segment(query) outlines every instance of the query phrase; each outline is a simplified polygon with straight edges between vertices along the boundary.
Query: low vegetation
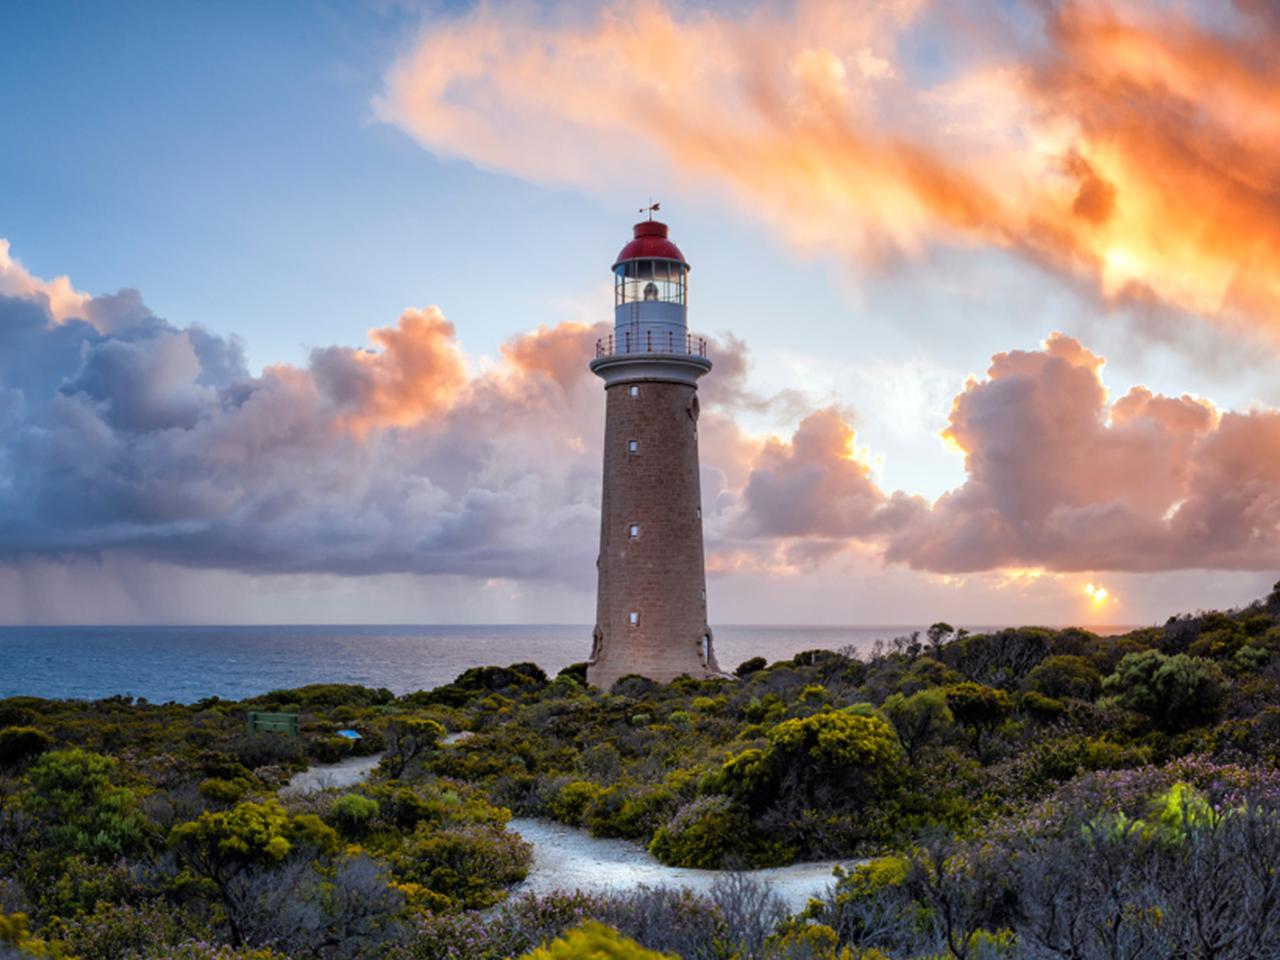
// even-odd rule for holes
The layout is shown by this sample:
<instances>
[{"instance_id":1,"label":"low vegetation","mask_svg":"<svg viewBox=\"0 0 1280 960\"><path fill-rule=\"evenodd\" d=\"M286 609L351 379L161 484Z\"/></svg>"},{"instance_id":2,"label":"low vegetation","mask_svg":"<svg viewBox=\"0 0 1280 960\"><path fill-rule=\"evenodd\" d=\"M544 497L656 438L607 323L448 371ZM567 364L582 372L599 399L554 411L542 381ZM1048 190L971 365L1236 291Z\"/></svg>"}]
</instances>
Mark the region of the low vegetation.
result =
<instances>
[{"instance_id":1,"label":"low vegetation","mask_svg":"<svg viewBox=\"0 0 1280 960\"><path fill-rule=\"evenodd\" d=\"M971 636L945 625L882 645L870 655L813 650L779 663L744 662L733 681L621 679L608 693L587 688L581 664L551 677L532 664L471 669L446 686L401 697L364 687L322 684L246 700L157 705L122 697L95 701L0 700L0 957L268 960L305 957L464 960L679 957L688 960L911 960L1002 958L1250 958L1280 955L1280 585L1267 600L1240 610L1184 616L1119 637L1027 627ZM733 871L809 859L845 859L830 894L794 917L746 874L727 872L709 896L642 888L603 898L569 890L547 897L510 894L530 868L530 848L506 827L512 816L541 817L644 845L666 864ZM296 771L358 753L383 755L378 775L356 787L296 795L280 790ZM298 712L302 735L244 733L249 710ZM350 726L364 736L354 743L335 735Z\"/></svg>"}]
</instances>

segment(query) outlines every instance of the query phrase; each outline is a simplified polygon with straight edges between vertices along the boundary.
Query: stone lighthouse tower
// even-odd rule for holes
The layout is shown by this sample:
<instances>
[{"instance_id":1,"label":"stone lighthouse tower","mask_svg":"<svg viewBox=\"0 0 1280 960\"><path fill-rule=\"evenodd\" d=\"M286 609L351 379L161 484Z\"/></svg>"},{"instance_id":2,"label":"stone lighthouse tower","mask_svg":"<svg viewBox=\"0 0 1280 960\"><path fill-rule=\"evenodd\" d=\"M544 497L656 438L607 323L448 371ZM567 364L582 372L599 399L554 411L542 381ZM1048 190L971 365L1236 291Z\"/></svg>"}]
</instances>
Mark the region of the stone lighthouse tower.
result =
<instances>
[{"instance_id":1,"label":"stone lighthouse tower","mask_svg":"<svg viewBox=\"0 0 1280 960\"><path fill-rule=\"evenodd\" d=\"M697 380L712 369L704 339L690 334L687 325L688 264L678 247L668 239L668 227L651 218L634 225L634 237L620 252L614 265L615 321L613 334L600 340L590 369L605 381L606 413L597 614L587 681L606 690L620 677L634 673L665 683L683 674L699 677L720 676L707 619L697 431L698 414Z\"/></svg>"}]
</instances>

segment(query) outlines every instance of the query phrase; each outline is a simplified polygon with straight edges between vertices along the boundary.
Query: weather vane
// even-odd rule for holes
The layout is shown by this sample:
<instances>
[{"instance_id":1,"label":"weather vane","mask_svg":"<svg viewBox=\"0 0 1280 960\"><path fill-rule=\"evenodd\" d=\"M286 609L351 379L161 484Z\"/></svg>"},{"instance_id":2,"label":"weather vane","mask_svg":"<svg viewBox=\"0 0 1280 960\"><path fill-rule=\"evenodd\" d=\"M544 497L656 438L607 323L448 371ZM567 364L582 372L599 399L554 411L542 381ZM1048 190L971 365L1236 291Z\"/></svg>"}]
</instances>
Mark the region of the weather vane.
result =
<instances>
[{"instance_id":1,"label":"weather vane","mask_svg":"<svg viewBox=\"0 0 1280 960\"><path fill-rule=\"evenodd\" d=\"M640 208L639 212L643 214L647 212L649 220L653 220L653 212L660 210L660 203L654 203L651 198L648 206Z\"/></svg>"}]
</instances>

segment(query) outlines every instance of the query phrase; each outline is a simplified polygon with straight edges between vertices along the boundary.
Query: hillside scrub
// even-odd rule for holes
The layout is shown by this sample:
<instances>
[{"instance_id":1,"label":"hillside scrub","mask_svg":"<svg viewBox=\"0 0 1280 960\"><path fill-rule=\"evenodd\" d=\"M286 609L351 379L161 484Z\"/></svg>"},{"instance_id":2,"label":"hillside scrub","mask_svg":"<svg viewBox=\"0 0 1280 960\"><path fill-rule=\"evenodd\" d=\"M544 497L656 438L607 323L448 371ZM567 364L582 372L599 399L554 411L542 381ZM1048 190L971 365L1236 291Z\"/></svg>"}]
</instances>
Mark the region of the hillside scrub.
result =
<instances>
[{"instance_id":1,"label":"hillside scrub","mask_svg":"<svg viewBox=\"0 0 1280 960\"><path fill-rule=\"evenodd\" d=\"M405 695L335 683L272 692L245 701L154 704L118 697L95 701L0 700L0 951L14 956L271 960L296 957L485 960L530 956L674 956L689 960L1176 957L1280 956L1280 884L1271 868L1280 854L1280 590L1245 609L1184 616L1119 637L1031 627L968 635L941 622L924 635L891 639L866 656L816 649L776 663L748 660L731 680L622 678L610 692L587 688L581 664L550 678L534 664L473 668L442 688ZM530 865L529 846L505 828L512 815L547 818L644 845L668 865L738 869L810 859L870 860L840 877L832 897L791 918L745 877L707 897L667 890L511 897ZM295 772L339 754L382 754L381 769L361 786L297 795L279 792ZM247 710L298 712L302 735L244 734ZM364 736L353 746L335 735L348 726Z\"/></svg>"}]
</instances>

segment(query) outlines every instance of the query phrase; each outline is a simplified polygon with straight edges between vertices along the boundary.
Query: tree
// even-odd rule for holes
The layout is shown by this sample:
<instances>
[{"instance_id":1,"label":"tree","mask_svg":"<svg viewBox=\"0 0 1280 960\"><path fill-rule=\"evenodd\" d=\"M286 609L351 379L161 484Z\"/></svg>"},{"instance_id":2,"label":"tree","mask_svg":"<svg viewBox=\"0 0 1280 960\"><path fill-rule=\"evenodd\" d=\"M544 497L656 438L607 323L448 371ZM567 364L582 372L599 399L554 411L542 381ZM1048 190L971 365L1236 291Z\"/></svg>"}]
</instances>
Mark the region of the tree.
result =
<instances>
[{"instance_id":1,"label":"tree","mask_svg":"<svg viewBox=\"0 0 1280 960\"><path fill-rule=\"evenodd\" d=\"M275 799L262 802L244 802L228 811L203 813L198 819L174 826L168 841L181 862L206 882L225 909L233 945L240 946L244 941L246 923L261 893L258 880L263 871L283 865L292 855L301 859L335 852L338 845L338 834L313 814L289 815Z\"/></svg>"},{"instance_id":2,"label":"tree","mask_svg":"<svg viewBox=\"0 0 1280 960\"><path fill-rule=\"evenodd\" d=\"M956 632L953 626L945 622L937 622L930 626L926 632L932 652L935 656L942 647Z\"/></svg>"},{"instance_id":3,"label":"tree","mask_svg":"<svg viewBox=\"0 0 1280 960\"><path fill-rule=\"evenodd\" d=\"M945 692L937 688L920 691L908 697L900 693L892 694L882 705L882 711L889 719L906 754L909 763L914 766L921 750L925 746L953 722L953 716L948 706Z\"/></svg>"},{"instance_id":4,"label":"tree","mask_svg":"<svg viewBox=\"0 0 1280 960\"><path fill-rule=\"evenodd\" d=\"M977 683L967 681L947 688L946 693L947 704L956 721L969 729L974 750L982 758L982 745L983 738L990 735L1012 712L1012 701L1004 691Z\"/></svg>"},{"instance_id":5,"label":"tree","mask_svg":"<svg viewBox=\"0 0 1280 960\"><path fill-rule=\"evenodd\" d=\"M438 747L445 734L445 728L435 720L420 718L401 718L389 723L386 734L386 749L383 761L391 778L400 778L413 762L427 752Z\"/></svg>"},{"instance_id":6,"label":"tree","mask_svg":"<svg viewBox=\"0 0 1280 960\"><path fill-rule=\"evenodd\" d=\"M1214 720L1221 713L1224 697L1224 683L1220 668L1211 661L1184 654L1169 656L1155 649L1126 655L1103 683L1103 692L1116 696L1122 705L1149 717L1164 730L1181 731Z\"/></svg>"}]
</instances>

